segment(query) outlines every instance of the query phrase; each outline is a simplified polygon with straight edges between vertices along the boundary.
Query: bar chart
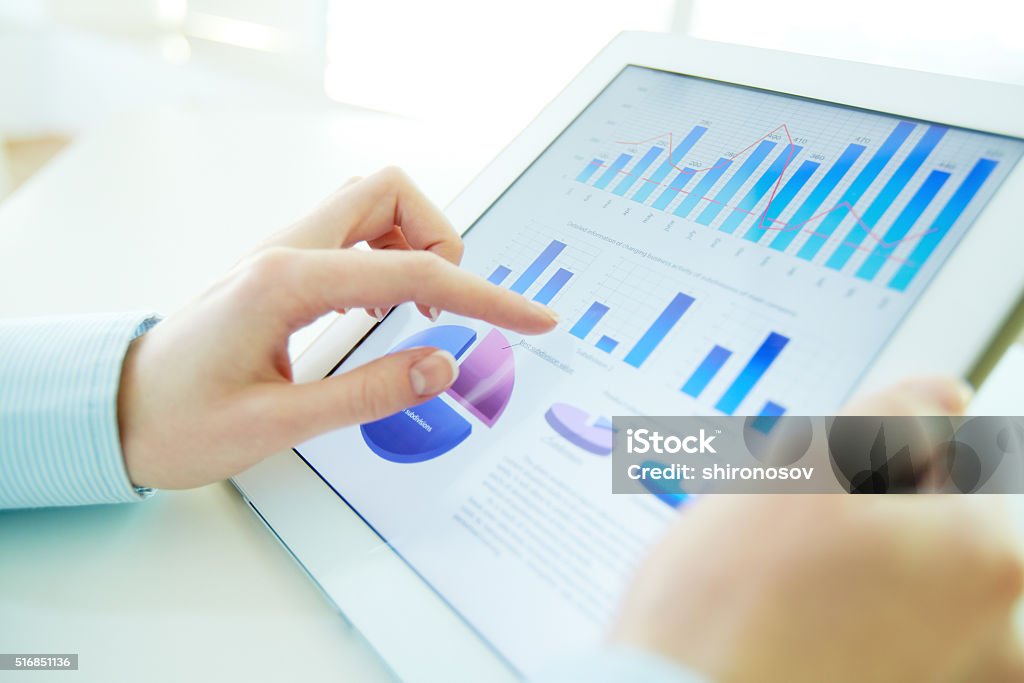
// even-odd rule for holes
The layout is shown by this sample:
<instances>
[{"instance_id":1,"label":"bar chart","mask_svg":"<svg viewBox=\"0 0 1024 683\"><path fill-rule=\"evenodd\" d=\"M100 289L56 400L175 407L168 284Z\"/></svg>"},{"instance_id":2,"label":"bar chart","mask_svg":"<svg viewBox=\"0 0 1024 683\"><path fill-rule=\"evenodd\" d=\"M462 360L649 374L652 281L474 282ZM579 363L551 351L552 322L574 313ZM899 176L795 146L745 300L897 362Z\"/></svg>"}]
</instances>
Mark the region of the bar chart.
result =
<instances>
[{"instance_id":1,"label":"bar chart","mask_svg":"<svg viewBox=\"0 0 1024 683\"><path fill-rule=\"evenodd\" d=\"M689 310L697 304L696 298L684 292L677 292L666 301L658 314L635 337L631 344L602 333L601 323L612 310L610 303L599 301L590 302L569 328L569 334L579 340L588 343L603 354L618 356L621 349L629 348L621 354L621 363L640 370L681 324ZM751 350L745 362L735 370L735 377L712 405L721 413L732 415L741 409L752 412L748 397L789 343L789 338L772 330L758 347ZM522 270L509 288L523 295L542 283L532 299L547 303L570 282L574 273L555 264L556 258L568 248L566 242L554 238ZM741 354L716 343L680 387L680 392L694 399L703 399L709 384L722 372L728 372L727 362L733 359L739 362ZM487 279L499 285L514 273L507 265L498 265ZM781 414L786 410L776 403L768 401L757 414Z\"/></svg>"},{"instance_id":2,"label":"bar chart","mask_svg":"<svg viewBox=\"0 0 1024 683\"><path fill-rule=\"evenodd\" d=\"M693 150L713 133L706 125L693 126L675 146L661 140L647 148L594 158L575 175L576 181L649 208L790 256L898 291L906 291L1000 164L997 159L978 156L967 169L942 160L935 153L950 132L946 126L898 120L877 143L862 135L829 155L817 150L783 124L738 151L721 150L720 156L707 158L707 150Z\"/></svg>"}]
</instances>

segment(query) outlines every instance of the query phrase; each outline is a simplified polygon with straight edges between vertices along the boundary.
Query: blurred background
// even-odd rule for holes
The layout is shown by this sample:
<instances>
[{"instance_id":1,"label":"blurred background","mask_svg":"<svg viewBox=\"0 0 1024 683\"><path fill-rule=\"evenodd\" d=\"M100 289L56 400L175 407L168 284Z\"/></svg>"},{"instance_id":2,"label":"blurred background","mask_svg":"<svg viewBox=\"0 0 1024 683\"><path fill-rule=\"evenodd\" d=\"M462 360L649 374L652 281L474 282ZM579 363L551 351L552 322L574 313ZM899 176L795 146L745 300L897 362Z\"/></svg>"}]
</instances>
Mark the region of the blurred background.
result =
<instances>
[{"instance_id":1,"label":"blurred background","mask_svg":"<svg viewBox=\"0 0 1024 683\"><path fill-rule=\"evenodd\" d=\"M636 0L626 3L603 0L520 0L514 3L487 3L468 0L99 0L5 0L0 7L0 138L4 141L0 167L0 197L11 191L67 142L114 119L160 111L194 112L368 109L439 124L462 135L476 148L499 149L614 35L624 29L681 32L707 38L1024 84L1024 5L1003 0L976 0L972 3L901 0L861 0L855 4L799 0Z\"/></svg>"}]
</instances>

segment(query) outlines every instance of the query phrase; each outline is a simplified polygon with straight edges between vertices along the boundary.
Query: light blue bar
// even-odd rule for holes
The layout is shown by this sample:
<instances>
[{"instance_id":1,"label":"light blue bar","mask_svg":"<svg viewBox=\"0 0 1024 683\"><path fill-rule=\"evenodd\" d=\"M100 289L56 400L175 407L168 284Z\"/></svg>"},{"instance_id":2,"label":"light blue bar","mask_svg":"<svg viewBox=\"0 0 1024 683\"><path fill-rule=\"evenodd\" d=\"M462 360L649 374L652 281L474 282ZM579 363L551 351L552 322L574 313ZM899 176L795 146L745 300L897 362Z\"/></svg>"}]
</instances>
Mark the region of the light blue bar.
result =
<instances>
[{"instance_id":1,"label":"light blue bar","mask_svg":"<svg viewBox=\"0 0 1024 683\"><path fill-rule=\"evenodd\" d=\"M802 150L802 146L786 145L775 159L768 169L748 192L729 216L720 226L719 230L731 234L746 219L753 215L753 210L757 204L771 189Z\"/></svg>"},{"instance_id":2,"label":"light blue bar","mask_svg":"<svg viewBox=\"0 0 1024 683\"><path fill-rule=\"evenodd\" d=\"M714 377L731 355L731 351L723 347L716 345L711 350L681 388L681 391L695 398L699 396Z\"/></svg>"},{"instance_id":3,"label":"light blue bar","mask_svg":"<svg viewBox=\"0 0 1024 683\"><path fill-rule=\"evenodd\" d=\"M784 407L771 401L767 401L762 408L758 416L751 423L751 427L765 434L769 434L772 430L780 417L784 415L786 411Z\"/></svg>"},{"instance_id":4,"label":"light blue bar","mask_svg":"<svg viewBox=\"0 0 1024 683\"><path fill-rule=\"evenodd\" d=\"M805 161L789 179L777 194L772 198L762 214L755 219L755 224L745 233L744 238L749 241L758 242L797 195L818 169L821 164L813 161Z\"/></svg>"},{"instance_id":5,"label":"light blue bar","mask_svg":"<svg viewBox=\"0 0 1024 683\"><path fill-rule=\"evenodd\" d=\"M574 274L570 271L562 268L559 268L544 285L538 293L534 296L533 300L545 305L547 305L571 278Z\"/></svg>"},{"instance_id":6,"label":"light blue bar","mask_svg":"<svg viewBox=\"0 0 1024 683\"><path fill-rule=\"evenodd\" d=\"M594 302L590 307L570 330L570 334L580 339L584 339L593 329L608 311L608 307L598 302Z\"/></svg>"},{"instance_id":7,"label":"light blue bar","mask_svg":"<svg viewBox=\"0 0 1024 683\"><path fill-rule=\"evenodd\" d=\"M673 169L680 167L683 158L692 148L707 130L707 127L695 126L690 132L671 152L669 159L662 163L637 191L632 197L633 201L644 202L655 189L660 186Z\"/></svg>"},{"instance_id":8,"label":"light blue bar","mask_svg":"<svg viewBox=\"0 0 1024 683\"><path fill-rule=\"evenodd\" d=\"M933 170L896 219L885 235L858 270L856 274L859 279L872 280L891 255L899 243L908 233L950 177L949 173Z\"/></svg>"},{"instance_id":9,"label":"light blue bar","mask_svg":"<svg viewBox=\"0 0 1024 683\"><path fill-rule=\"evenodd\" d=\"M732 164L731 160L723 157L718 159L714 166L704 172L703 177L691 193L678 205L673 214L685 218L710 191Z\"/></svg>"},{"instance_id":10,"label":"light blue bar","mask_svg":"<svg viewBox=\"0 0 1024 683\"><path fill-rule=\"evenodd\" d=\"M653 147L637 162L623 178L621 182L613 189L613 194L621 196L625 194L643 175L647 168L660 156L664 149L660 147Z\"/></svg>"},{"instance_id":11,"label":"light blue bar","mask_svg":"<svg viewBox=\"0 0 1024 683\"><path fill-rule=\"evenodd\" d=\"M761 142L737 171L696 219L697 223L707 226L710 225L724 207L757 169L775 146L777 144L767 140Z\"/></svg>"},{"instance_id":12,"label":"light blue bar","mask_svg":"<svg viewBox=\"0 0 1024 683\"><path fill-rule=\"evenodd\" d=\"M983 158L978 161L961 184L932 224L929 232L922 237L904 265L897 272L887 285L897 291L904 291L932 254L942 240L948 233L996 167L997 161Z\"/></svg>"},{"instance_id":13,"label":"light blue bar","mask_svg":"<svg viewBox=\"0 0 1024 683\"><path fill-rule=\"evenodd\" d=\"M772 331L762 344L723 395L716 405L716 409L731 416L775 360L790 340L784 336Z\"/></svg>"},{"instance_id":14,"label":"light blue bar","mask_svg":"<svg viewBox=\"0 0 1024 683\"><path fill-rule=\"evenodd\" d=\"M503 265L496 266L496 268L488 278L489 282L496 285L500 285L512 271Z\"/></svg>"},{"instance_id":15,"label":"light blue bar","mask_svg":"<svg viewBox=\"0 0 1024 683\"><path fill-rule=\"evenodd\" d=\"M801 259L812 260L847 215L850 207L855 205L889 162L915 128L915 124L901 121L894 129L868 162L842 196L834 210L828 214L819 226L796 254Z\"/></svg>"},{"instance_id":16,"label":"light blue bar","mask_svg":"<svg viewBox=\"0 0 1024 683\"><path fill-rule=\"evenodd\" d=\"M677 174L675 178L669 185L653 203L652 208L659 210L663 210L671 202L696 174L696 170L692 168L687 168Z\"/></svg>"},{"instance_id":17,"label":"light blue bar","mask_svg":"<svg viewBox=\"0 0 1024 683\"><path fill-rule=\"evenodd\" d=\"M624 359L626 363L638 368L649 356L693 303L694 299L686 294L678 293L644 334L637 343L633 346Z\"/></svg>"},{"instance_id":18,"label":"light blue bar","mask_svg":"<svg viewBox=\"0 0 1024 683\"><path fill-rule=\"evenodd\" d=\"M606 336L602 336L595 345L598 349L610 354L618 345L618 341Z\"/></svg>"},{"instance_id":19,"label":"light blue bar","mask_svg":"<svg viewBox=\"0 0 1024 683\"><path fill-rule=\"evenodd\" d=\"M598 169L604 165L603 159L595 158L582 170L576 178L577 181L585 183L591 178Z\"/></svg>"},{"instance_id":20,"label":"light blue bar","mask_svg":"<svg viewBox=\"0 0 1024 683\"><path fill-rule=\"evenodd\" d=\"M861 221L855 224L827 261L826 266L837 270L843 268L850 258L896 199L903 191L909 182L948 130L941 126L930 126L925 133L887 182L862 216Z\"/></svg>"},{"instance_id":21,"label":"light blue bar","mask_svg":"<svg viewBox=\"0 0 1024 683\"><path fill-rule=\"evenodd\" d=\"M530 265L518 279L510 287L511 291L521 294L526 291L565 248L565 244L554 239L545 249Z\"/></svg>"},{"instance_id":22,"label":"light blue bar","mask_svg":"<svg viewBox=\"0 0 1024 683\"><path fill-rule=\"evenodd\" d=\"M856 144L850 144L794 214L791 219L770 244L771 248L783 252L803 229L804 225L810 221L830 194L865 150L864 146Z\"/></svg>"},{"instance_id":23,"label":"light blue bar","mask_svg":"<svg viewBox=\"0 0 1024 683\"><path fill-rule=\"evenodd\" d=\"M600 177L594 184L594 188L605 189L610 182L615 178L624 167L633 157L628 154L622 153L616 159Z\"/></svg>"}]
</instances>

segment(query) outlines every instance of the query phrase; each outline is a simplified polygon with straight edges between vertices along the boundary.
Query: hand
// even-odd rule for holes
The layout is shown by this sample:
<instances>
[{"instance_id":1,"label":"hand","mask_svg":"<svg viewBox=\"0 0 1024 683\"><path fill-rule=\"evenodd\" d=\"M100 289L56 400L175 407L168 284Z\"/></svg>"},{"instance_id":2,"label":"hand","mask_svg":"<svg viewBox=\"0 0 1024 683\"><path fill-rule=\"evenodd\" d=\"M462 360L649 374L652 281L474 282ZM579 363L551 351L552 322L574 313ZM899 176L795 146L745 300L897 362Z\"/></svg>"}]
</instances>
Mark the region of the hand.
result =
<instances>
[{"instance_id":1,"label":"hand","mask_svg":"<svg viewBox=\"0 0 1024 683\"><path fill-rule=\"evenodd\" d=\"M131 343L122 372L118 410L122 447L129 476L136 486L182 488L202 485L234 475L269 455L331 429L378 419L438 395L451 385L458 373L454 358L445 351L424 347L392 354L354 370L316 382L294 384L287 349L290 334L328 312L363 307L381 314L400 302L415 301L422 315L433 320L442 309L527 334L547 332L558 322L551 310L457 268L463 244L447 220L399 170L389 169L364 179L350 181L308 216L271 239L195 301ZM365 240L373 251L348 248Z\"/></svg>"},{"instance_id":2,"label":"hand","mask_svg":"<svg viewBox=\"0 0 1024 683\"><path fill-rule=\"evenodd\" d=\"M1012 613L1024 580L1020 547L994 497L962 496L722 495L706 498L686 510L675 527L641 567L626 598L611 637L614 642L655 652L722 683L783 681L787 683L998 681L1024 680L1021 647L1012 629ZM918 380L850 406L854 414L961 414L967 396L958 381Z\"/></svg>"}]
</instances>

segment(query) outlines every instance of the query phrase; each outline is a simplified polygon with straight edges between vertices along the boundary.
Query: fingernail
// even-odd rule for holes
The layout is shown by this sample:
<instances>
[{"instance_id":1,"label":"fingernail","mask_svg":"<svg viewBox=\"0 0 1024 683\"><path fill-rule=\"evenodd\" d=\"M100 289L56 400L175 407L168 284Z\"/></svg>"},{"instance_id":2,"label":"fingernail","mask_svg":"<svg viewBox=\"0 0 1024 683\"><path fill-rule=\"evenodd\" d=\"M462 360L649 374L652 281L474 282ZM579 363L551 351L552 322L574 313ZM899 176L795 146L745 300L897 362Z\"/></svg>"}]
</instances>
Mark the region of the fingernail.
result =
<instances>
[{"instance_id":1,"label":"fingernail","mask_svg":"<svg viewBox=\"0 0 1024 683\"><path fill-rule=\"evenodd\" d=\"M973 397L974 391L968 383L960 379L951 377L935 377L914 379L905 383L905 387L923 402L935 407L942 413L962 414Z\"/></svg>"},{"instance_id":2,"label":"fingernail","mask_svg":"<svg viewBox=\"0 0 1024 683\"><path fill-rule=\"evenodd\" d=\"M385 313L384 313L383 309L379 308L373 308L373 315L378 321L382 321L384 318Z\"/></svg>"},{"instance_id":3,"label":"fingernail","mask_svg":"<svg viewBox=\"0 0 1024 683\"><path fill-rule=\"evenodd\" d=\"M439 317L439 312L437 308L431 306L428 310L428 315L429 319L433 322L437 321Z\"/></svg>"},{"instance_id":4,"label":"fingernail","mask_svg":"<svg viewBox=\"0 0 1024 683\"><path fill-rule=\"evenodd\" d=\"M560 317L554 310L547 306L539 303L535 303L534 305L552 320L557 325L560 321Z\"/></svg>"},{"instance_id":5,"label":"fingernail","mask_svg":"<svg viewBox=\"0 0 1024 683\"><path fill-rule=\"evenodd\" d=\"M438 350L421 359L410 368L409 375L411 387L418 396L427 396L437 394L448 388L455 380L458 375L458 367L454 356L447 351Z\"/></svg>"}]
</instances>

